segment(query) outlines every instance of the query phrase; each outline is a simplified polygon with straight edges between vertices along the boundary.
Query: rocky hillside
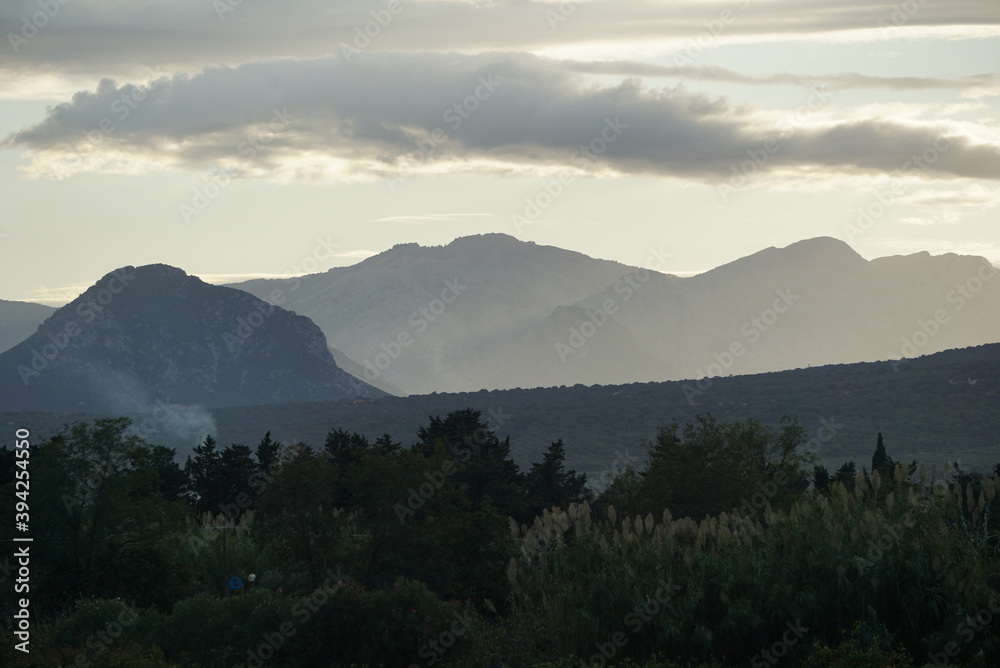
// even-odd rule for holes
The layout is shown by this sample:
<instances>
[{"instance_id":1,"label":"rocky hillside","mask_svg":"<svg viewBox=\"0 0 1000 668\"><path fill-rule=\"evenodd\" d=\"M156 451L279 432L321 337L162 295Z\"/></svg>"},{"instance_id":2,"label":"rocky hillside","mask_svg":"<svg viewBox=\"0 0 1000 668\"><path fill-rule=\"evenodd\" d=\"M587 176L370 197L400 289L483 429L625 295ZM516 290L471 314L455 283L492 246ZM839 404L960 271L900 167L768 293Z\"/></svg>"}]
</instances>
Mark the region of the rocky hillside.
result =
<instances>
[{"instance_id":1,"label":"rocky hillside","mask_svg":"<svg viewBox=\"0 0 1000 668\"><path fill-rule=\"evenodd\" d=\"M208 407L382 396L381 392L341 370L334 360L322 331L311 321L238 290L211 285L166 264L122 268L105 276L74 301L57 311L29 338L0 356L0 404L11 410L26 410L140 412L158 405L197 405Z\"/></svg>"}]
</instances>

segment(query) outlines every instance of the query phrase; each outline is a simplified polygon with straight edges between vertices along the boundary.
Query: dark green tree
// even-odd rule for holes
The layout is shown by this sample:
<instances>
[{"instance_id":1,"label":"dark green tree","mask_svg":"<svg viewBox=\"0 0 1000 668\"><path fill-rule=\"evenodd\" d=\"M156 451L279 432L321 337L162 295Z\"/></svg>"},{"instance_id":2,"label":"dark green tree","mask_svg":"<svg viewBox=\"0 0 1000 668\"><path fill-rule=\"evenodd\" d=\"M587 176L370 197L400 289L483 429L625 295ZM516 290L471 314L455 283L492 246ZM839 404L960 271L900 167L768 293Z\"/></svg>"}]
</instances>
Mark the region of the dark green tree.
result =
<instances>
[{"instance_id":1,"label":"dark green tree","mask_svg":"<svg viewBox=\"0 0 1000 668\"><path fill-rule=\"evenodd\" d=\"M888 457L884 444L882 433L878 432L877 443L875 451L872 456L872 472L878 471L884 479L892 474L894 467L894 463L892 459Z\"/></svg>"},{"instance_id":2,"label":"dark green tree","mask_svg":"<svg viewBox=\"0 0 1000 668\"><path fill-rule=\"evenodd\" d=\"M441 445L428 455L420 448L385 452L373 447L351 465L348 475L351 503L347 509L366 536L362 573L370 586L384 586L400 576L423 581L443 598L466 597L504 599L506 590L505 568L510 554L510 534L505 515L496 510L489 494L473 501L466 485L458 480L460 461Z\"/></svg>"},{"instance_id":3,"label":"dark green tree","mask_svg":"<svg viewBox=\"0 0 1000 668\"><path fill-rule=\"evenodd\" d=\"M238 522L243 513L253 508L255 499L253 481L259 468L249 447L241 444L232 444L222 451L219 462L220 466L218 488L223 499L219 507L228 518L234 522Z\"/></svg>"},{"instance_id":4,"label":"dark green tree","mask_svg":"<svg viewBox=\"0 0 1000 668\"><path fill-rule=\"evenodd\" d=\"M139 470L150 469L160 482L159 494L164 499L170 501L179 501L186 500L187 476L177 462L175 450L164 446L152 445L144 448L139 448L135 451L136 465Z\"/></svg>"},{"instance_id":5,"label":"dark green tree","mask_svg":"<svg viewBox=\"0 0 1000 668\"><path fill-rule=\"evenodd\" d=\"M834 474L833 481L843 484L848 491L854 491L856 483L857 470L855 462L853 460L844 463Z\"/></svg>"},{"instance_id":6,"label":"dark green tree","mask_svg":"<svg viewBox=\"0 0 1000 668\"><path fill-rule=\"evenodd\" d=\"M414 450L430 457L442 447L447 454L457 465L457 470L451 477L458 484L465 484L470 500L476 504L488 498L494 507L505 516L511 516L521 522L528 521L532 515L527 504L524 477L510 455L510 436L501 441L478 410L467 408L449 413L445 418L429 417L429 425L420 427L418 431L419 442L414 446Z\"/></svg>"},{"instance_id":7,"label":"dark green tree","mask_svg":"<svg viewBox=\"0 0 1000 668\"><path fill-rule=\"evenodd\" d=\"M150 445L137 436L127 434L131 422L128 418L105 419L71 425L51 439L36 445L31 460L31 515L35 540L47 547L32 564L41 602L60 607L82 593L167 605L166 592L171 588L160 585L157 574L167 569L168 537L178 531L191 509L177 498L180 487L172 450ZM182 575L172 585L182 582Z\"/></svg>"},{"instance_id":8,"label":"dark green tree","mask_svg":"<svg viewBox=\"0 0 1000 668\"><path fill-rule=\"evenodd\" d=\"M647 506L643 497L645 490L643 474L630 464L622 470L616 473L608 485L599 495L595 503L596 508L604 515L609 507L614 507L620 516L634 516Z\"/></svg>"},{"instance_id":9,"label":"dark green tree","mask_svg":"<svg viewBox=\"0 0 1000 668\"><path fill-rule=\"evenodd\" d=\"M899 486L896 477L897 467L905 467L904 474L904 481L914 473L918 466L915 459L908 465L897 462L888 456L881 432L879 432L876 447L872 457L872 476L877 470L880 484L877 497L880 501Z\"/></svg>"},{"instance_id":10,"label":"dark green tree","mask_svg":"<svg viewBox=\"0 0 1000 668\"><path fill-rule=\"evenodd\" d=\"M199 513L209 512L218 513L221 505L227 501L227 491L224 486L222 467L222 454L218 449L216 440L211 435L207 435L205 441L193 450L193 457L189 455L186 461L184 470L188 478L188 494Z\"/></svg>"},{"instance_id":11,"label":"dark green tree","mask_svg":"<svg viewBox=\"0 0 1000 668\"><path fill-rule=\"evenodd\" d=\"M831 479L829 471L823 465L815 465L813 472L813 481L815 490L820 493L828 492Z\"/></svg>"},{"instance_id":12,"label":"dark green tree","mask_svg":"<svg viewBox=\"0 0 1000 668\"><path fill-rule=\"evenodd\" d=\"M306 574L313 587L319 583L325 570L339 566L346 524L345 514L335 507L330 481L333 465L328 458L318 455L306 446L300 444L291 448L288 456L270 484L262 491L254 518L257 538L284 562Z\"/></svg>"},{"instance_id":13,"label":"dark green tree","mask_svg":"<svg viewBox=\"0 0 1000 668\"><path fill-rule=\"evenodd\" d=\"M655 444L651 445L646 474L643 481L644 513L649 512L658 517L666 507L677 517L689 516L696 519L741 507L760 508L766 503L781 507L786 506L799 497L808 486L807 466L815 461L815 456L799 449L805 441L803 430L794 421L784 418L778 431L751 419L726 423L717 422L711 415L703 414L681 429L676 421L660 429Z\"/></svg>"},{"instance_id":14,"label":"dark green tree","mask_svg":"<svg viewBox=\"0 0 1000 668\"><path fill-rule=\"evenodd\" d=\"M553 506L566 507L569 503L587 497L586 475L577 473L574 469L567 471L564 465L566 453L562 438L551 444L543 456L542 461L533 464L526 476L526 482L528 493L528 502L533 514L538 515L545 509Z\"/></svg>"},{"instance_id":15,"label":"dark green tree","mask_svg":"<svg viewBox=\"0 0 1000 668\"><path fill-rule=\"evenodd\" d=\"M332 502L338 507L344 507L352 505L351 494L352 486L347 483L347 479L350 475L353 465L368 452L371 447L366 437L356 432L352 433L340 428L335 428L329 432L325 440L324 449L332 465L330 481L332 497Z\"/></svg>"},{"instance_id":16,"label":"dark green tree","mask_svg":"<svg viewBox=\"0 0 1000 668\"><path fill-rule=\"evenodd\" d=\"M281 449L281 444L272 440L270 431L267 431L265 435L256 447L255 454L260 470L265 471L270 471L274 465Z\"/></svg>"},{"instance_id":17,"label":"dark green tree","mask_svg":"<svg viewBox=\"0 0 1000 668\"><path fill-rule=\"evenodd\" d=\"M372 448L376 451L382 454L390 454L398 452L402 449L401 443L393 440L390 434L386 433L381 436L373 443Z\"/></svg>"},{"instance_id":18,"label":"dark green tree","mask_svg":"<svg viewBox=\"0 0 1000 668\"><path fill-rule=\"evenodd\" d=\"M351 433L339 428L335 428L328 433L324 443L324 449L334 464L342 469L350 464L352 460L368 449L370 445L366 437L357 433Z\"/></svg>"}]
</instances>

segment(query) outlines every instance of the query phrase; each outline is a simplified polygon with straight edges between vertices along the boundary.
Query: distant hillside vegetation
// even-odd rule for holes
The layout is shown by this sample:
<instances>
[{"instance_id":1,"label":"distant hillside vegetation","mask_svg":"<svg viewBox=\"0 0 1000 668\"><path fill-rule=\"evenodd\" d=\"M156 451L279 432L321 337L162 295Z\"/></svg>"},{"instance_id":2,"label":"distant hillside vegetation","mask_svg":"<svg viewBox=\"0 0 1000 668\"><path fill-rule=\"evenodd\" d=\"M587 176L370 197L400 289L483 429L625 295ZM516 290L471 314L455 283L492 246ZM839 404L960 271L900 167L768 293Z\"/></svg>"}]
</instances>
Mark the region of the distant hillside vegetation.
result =
<instances>
[{"instance_id":1,"label":"distant hillside vegetation","mask_svg":"<svg viewBox=\"0 0 1000 668\"><path fill-rule=\"evenodd\" d=\"M703 380L609 386L551 388L350 400L345 401L224 408L212 410L220 443L256 443L268 429L282 443L302 441L319 448L332 427L361 432L373 439L386 432L406 445L416 441L416 430L432 415L443 416L458 408L476 407L503 434L510 434L512 457L523 467L538 460L550 443L562 437L566 443L566 466L593 474L618 466L625 457L645 457L639 442L656 437L656 427L676 419L689 422L697 413L708 412L723 420L753 418L775 425L784 414L798 419L810 438L825 437L817 454L830 465L854 458L859 466L868 465L878 431L884 434L888 450L897 461L917 459L930 464L953 460L967 468L990 467L1000 461L1000 343L940 353L895 364L887 362L836 365L765 374ZM3 413L0 420L9 426L29 424L43 436L62 424L88 416ZM198 436L185 441L161 435L163 443L188 453ZM819 428L834 424L832 438Z\"/></svg>"}]
</instances>

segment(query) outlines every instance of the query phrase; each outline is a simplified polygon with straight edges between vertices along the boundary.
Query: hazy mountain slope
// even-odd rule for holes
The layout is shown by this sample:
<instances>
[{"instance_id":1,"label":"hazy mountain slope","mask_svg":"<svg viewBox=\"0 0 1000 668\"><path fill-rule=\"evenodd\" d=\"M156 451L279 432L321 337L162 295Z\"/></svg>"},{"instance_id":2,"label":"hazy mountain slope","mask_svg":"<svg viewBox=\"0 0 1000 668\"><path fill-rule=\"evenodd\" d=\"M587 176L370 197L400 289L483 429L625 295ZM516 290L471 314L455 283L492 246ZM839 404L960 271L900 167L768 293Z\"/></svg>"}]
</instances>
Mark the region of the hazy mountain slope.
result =
<instances>
[{"instance_id":1,"label":"hazy mountain slope","mask_svg":"<svg viewBox=\"0 0 1000 668\"><path fill-rule=\"evenodd\" d=\"M9 409L69 410L140 412L155 404L200 404L208 407L276 402L327 400L383 394L338 369L320 329L306 318L270 305L242 291L211 285L166 264L125 268L110 273L46 321L33 336L0 356L0 404Z\"/></svg>"},{"instance_id":2,"label":"hazy mountain slope","mask_svg":"<svg viewBox=\"0 0 1000 668\"><path fill-rule=\"evenodd\" d=\"M571 304L613 283L633 268L614 262L593 259L576 252L522 242L501 233L460 238L444 247L421 247L415 244L400 245L356 265L298 279L249 281L234 286L266 299L277 288L287 297L283 305L314 320L339 350L363 367L369 362L367 381L386 381L408 392L429 392L452 388L479 389L487 377L491 386L516 386L534 376L514 373L510 367L517 364L510 351L532 325L543 322L558 307Z\"/></svg>"},{"instance_id":3,"label":"hazy mountain slope","mask_svg":"<svg viewBox=\"0 0 1000 668\"><path fill-rule=\"evenodd\" d=\"M968 346L1000 340L1000 272L983 257L957 255L952 253L935 256L925 252L903 256L892 256L873 260L872 265L906 288L907 296L911 299L912 311L895 342L897 351L902 346L901 337L905 336L912 341L916 332L933 328L920 325L935 319L935 314L944 311L943 324L919 352L924 353Z\"/></svg>"},{"instance_id":4,"label":"hazy mountain slope","mask_svg":"<svg viewBox=\"0 0 1000 668\"><path fill-rule=\"evenodd\" d=\"M0 300L0 353L4 352L27 338L36 331L39 325L56 311L55 308L39 304L24 302Z\"/></svg>"},{"instance_id":5,"label":"hazy mountain slope","mask_svg":"<svg viewBox=\"0 0 1000 668\"><path fill-rule=\"evenodd\" d=\"M681 278L592 259L577 253L521 242L502 234L462 238L440 249L405 244L357 265L288 281L256 281L238 285L264 298L277 286L287 297L286 306L315 320L335 344L361 367L369 380L385 381L408 393L585 384L629 383L764 372L820 365L905 357L1000 341L1000 281L983 258L923 253L868 262L842 241L825 237L760 251L692 278ZM955 288L976 288L965 297ZM447 292L451 281L460 289Z\"/></svg>"},{"instance_id":6,"label":"hazy mountain slope","mask_svg":"<svg viewBox=\"0 0 1000 668\"><path fill-rule=\"evenodd\" d=\"M815 239L782 249L770 248L692 278L648 281L628 300L618 298L613 318L634 335L640 347L673 365L670 375L653 375L661 369L631 369L631 376L618 382L675 379L757 372L884 357L892 340L892 321L886 319L887 304L893 305L892 290L881 281L880 273L844 243L831 239ZM611 289L583 301L580 306L593 309L616 296ZM606 337L607 328L594 337Z\"/></svg>"},{"instance_id":7,"label":"hazy mountain slope","mask_svg":"<svg viewBox=\"0 0 1000 668\"><path fill-rule=\"evenodd\" d=\"M363 377L364 373L364 368L342 352L330 345L329 349L335 361L340 368L352 376L359 378ZM373 381L369 381L369 384L382 391L391 395L402 396L407 394L399 388L394 386L386 381L377 379Z\"/></svg>"},{"instance_id":8,"label":"hazy mountain slope","mask_svg":"<svg viewBox=\"0 0 1000 668\"><path fill-rule=\"evenodd\" d=\"M947 294L982 271L988 277L991 269L983 258L922 255L868 262L843 242L825 237L795 243L783 249L770 248L689 279L651 280L628 301L619 299L614 317L637 341L637 345L667 361L682 364L671 375L659 375L662 367L635 368L626 380L643 381L764 372L821 365L917 356L951 348L1000 341L1000 281L984 280L982 289L964 304ZM579 306L592 309L616 296L611 289L582 301ZM611 328L604 328L594 338L611 335ZM921 322L932 335L924 336ZM933 324L936 314L943 324Z\"/></svg>"}]
</instances>

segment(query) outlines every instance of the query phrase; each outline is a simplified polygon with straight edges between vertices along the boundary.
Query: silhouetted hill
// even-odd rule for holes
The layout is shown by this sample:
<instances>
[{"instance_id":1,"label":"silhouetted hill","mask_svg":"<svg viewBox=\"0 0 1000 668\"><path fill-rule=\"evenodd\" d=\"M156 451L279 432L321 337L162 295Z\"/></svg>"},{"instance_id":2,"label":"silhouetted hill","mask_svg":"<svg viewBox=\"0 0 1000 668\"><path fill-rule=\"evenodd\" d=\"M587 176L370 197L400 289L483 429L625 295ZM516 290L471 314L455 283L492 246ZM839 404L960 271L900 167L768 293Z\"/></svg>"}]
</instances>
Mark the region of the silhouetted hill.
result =
<instances>
[{"instance_id":1,"label":"silhouetted hill","mask_svg":"<svg viewBox=\"0 0 1000 668\"><path fill-rule=\"evenodd\" d=\"M382 393L342 371L334 361L321 330L308 319L269 304L242 291L211 285L166 264L140 267L125 267L105 276L74 301L57 311L29 338L0 356L0 405L8 409L127 413L142 412L155 405L198 405L209 407L378 396Z\"/></svg>"},{"instance_id":2,"label":"silhouetted hill","mask_svg":"<svg viewBox=\"0 0 1000 668\"><path fill-rule=\"evenodd\" d=\"M15 301L0 300L0 353L4 352L27 338L36 331L39 325L56 311L55 308L39 304Z\"/></svg>"}]
</instances>

